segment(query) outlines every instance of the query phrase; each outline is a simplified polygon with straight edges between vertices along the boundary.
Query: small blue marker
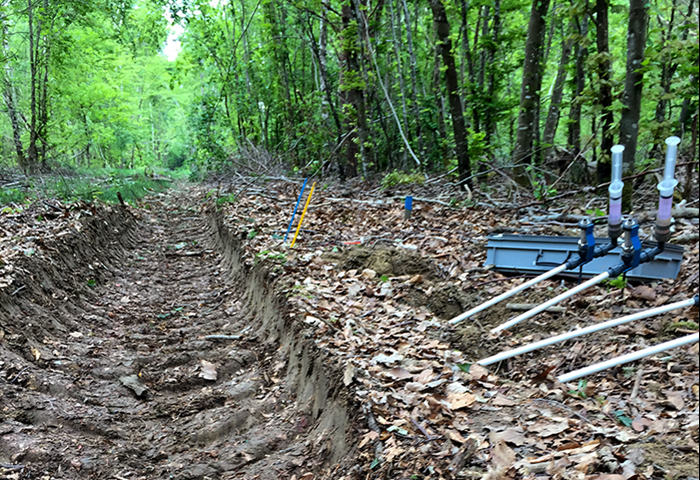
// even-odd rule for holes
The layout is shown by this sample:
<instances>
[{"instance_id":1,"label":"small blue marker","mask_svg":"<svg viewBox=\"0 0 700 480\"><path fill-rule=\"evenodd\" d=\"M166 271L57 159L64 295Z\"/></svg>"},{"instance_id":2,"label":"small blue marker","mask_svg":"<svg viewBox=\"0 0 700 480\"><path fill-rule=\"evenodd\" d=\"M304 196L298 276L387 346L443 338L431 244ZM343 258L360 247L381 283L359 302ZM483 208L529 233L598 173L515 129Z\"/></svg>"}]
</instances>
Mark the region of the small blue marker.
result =
<instances>
[{"instance_id":1,"label":"small blue marker","mask_svg":"<svg viewBox=\"0 0 700 480\"><path fill-rule=\"evenodd\" d=\"M291 218L288 227L284 240L284 242L286 242L293 223L294 218L295 218L298 207L303 195L303 194L308 178L306 178L303 183L302 188L300 193Z\"/></svg>"},{"instance_id":2,"label":"small blue marker","mask_svg":"<svg viewBox=\"0 0 700 480\"><path fill-rule=\"evenodd\" d=\"M406 196L405 201L404 220L409 220L411 216L412 206L413 200L412 196Z\"/></svg>"}]
</instances>

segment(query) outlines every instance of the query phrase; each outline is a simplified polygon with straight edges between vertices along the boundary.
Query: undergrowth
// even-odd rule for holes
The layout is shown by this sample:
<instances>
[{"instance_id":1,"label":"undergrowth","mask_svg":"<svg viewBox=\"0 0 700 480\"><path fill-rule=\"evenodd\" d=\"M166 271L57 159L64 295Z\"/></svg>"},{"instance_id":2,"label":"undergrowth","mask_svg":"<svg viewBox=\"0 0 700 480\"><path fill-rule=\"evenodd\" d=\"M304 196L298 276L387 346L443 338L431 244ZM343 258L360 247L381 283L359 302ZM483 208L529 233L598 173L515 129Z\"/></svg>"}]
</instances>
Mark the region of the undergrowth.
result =
<instances>
[{"instance_id":1,"label":"undergrowth","mask_svg":"<svg viewBox=\"0 0 700 480\"><path fill-rule=\"evenodd\" d=\"M108 203L119 203L118 192L125 202L134 204L147 195L168 189L176 174L166 176L162 175L154 176L150 171L147 175L142 171L123 169L101 169L85 172L63 172L63 174L31 178L18 182L10 188L0 188L0 205L17 205L39 199L58 199L65 202L82 201L90 203L96 200Z\"/></svg>"},{"instance_id":2,"label":"undergrowth","mask_svg":"<svg viewBox=\"0 0 700 480\"><path fill-rule=\"evenodd\" d=\"M408 174L403 172L395 171L386 175L382 180L381 184L384 189L393 187L399 185L412 184L416 184L421 185L425 182L425 178L422 174L418 173L414 173Z\"/></svg>"}]
</instances>

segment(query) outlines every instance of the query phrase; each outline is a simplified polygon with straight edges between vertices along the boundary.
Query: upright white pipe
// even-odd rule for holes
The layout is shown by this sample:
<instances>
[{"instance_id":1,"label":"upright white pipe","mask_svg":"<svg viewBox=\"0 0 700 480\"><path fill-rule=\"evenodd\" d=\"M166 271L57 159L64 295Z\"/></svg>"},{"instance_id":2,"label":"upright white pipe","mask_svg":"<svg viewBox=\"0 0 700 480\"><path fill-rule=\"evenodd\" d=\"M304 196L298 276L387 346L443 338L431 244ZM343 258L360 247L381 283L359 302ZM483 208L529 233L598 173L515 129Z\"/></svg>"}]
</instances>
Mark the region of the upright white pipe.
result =
<instances>
[{"instance_id":1,"label":"upright white pipe","mask_svg":"<svg viewBox=\"0 0 700 480\"><path fill-rule=\"evenodd\" d=\"M641 319L665 313L669 311L694 306L696 301L692 298L687 300L677 302L667 305L647 310L597 324L591 325L584 328L568 332L497 354L477 362L479 365L486 366L550 345L595 332Z\"/></svg>"},{"instance_id":2,"label":"upright white pipe","mask_svg":"<svg viewBox=\"0 0 700 480\"><path fill-rule=\"evenodd\" d=\"M524 320L532 317L537 314L562 301L605 280L611 275L606 271L550 300L541 304L534 308L491 330L492 334L501 331L517 324Z\"/></svg>"},{"instance_id":3,"label":"upright white pipe","mask_svg":"<svg viewBox=\"0 0 700 480\"><path fill-rule=\"evenodd\" d=\"M557 380L562 383L570 382L585 376L590 375L615 366L627 363L658 353L674 348L699 341L699 334L695 333L690 335L634 352L596 364L559 376Z\"/></svg>"},{"instance_id":4,"label":"upright white pipe","mask_svg":"<svg viewBox=\"0 0 700 480\"><path fill-rule=\"evenodd\" d=\"M621 222L621 213L622 195L624 184L622 181L622 162L623 152L625 148L623 145L616 145L611 148L612 156L612 170L611 183L609 187L609 200L608 223L615 230L619 233Z\"/></svg>"},{"instance_id":5,"label":"upright white pipe","mask_svg":"<svg viewBox=\"0 0 700 480\"><path fill-rule=\"evenodd\" d=\"M504 300L513 296L529 287L541 282L566 270L566 264L563 264L538 276L482 304L464 313L453 318L449 323L456 324Z\"/></svg>"},{"instance_id":6,"label":"upright white pipe","mask_svg":"<svg viewBox=\"0 0 700 480\"><path fill-rule=\"evenodd\" d=\"M674 177L678 145L681 141L679 137L671 136L666 139L667 148L663 180L657 186L659 193L659 200L655 230L655 236L658 242L666 242L670 237L670 226L672 213L673 193L678 182Z\"/></svg>"}]
</instances>

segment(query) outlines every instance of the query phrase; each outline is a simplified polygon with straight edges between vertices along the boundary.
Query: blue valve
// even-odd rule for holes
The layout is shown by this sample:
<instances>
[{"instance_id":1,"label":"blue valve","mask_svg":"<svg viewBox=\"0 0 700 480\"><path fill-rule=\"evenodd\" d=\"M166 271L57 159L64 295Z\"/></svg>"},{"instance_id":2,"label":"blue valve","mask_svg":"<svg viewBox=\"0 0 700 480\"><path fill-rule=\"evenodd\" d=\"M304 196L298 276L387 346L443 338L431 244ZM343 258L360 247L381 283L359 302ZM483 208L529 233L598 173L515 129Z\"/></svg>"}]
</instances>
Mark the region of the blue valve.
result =
<instances>
[{"instance_id":1,"label":"blue valve","mask_svg":"<svg viewBox=\"0 0 700 480\"><path fill-rule=\"evenodd\" d=\"M623 229L625 232L625 242L623 248L623 252L622 259L625 266L623 273L625 273L637 267L640 263L642 250L641 240L639 238L639 225L634 219L628 218L623 225Z\"/></svg>"}]
</instances>

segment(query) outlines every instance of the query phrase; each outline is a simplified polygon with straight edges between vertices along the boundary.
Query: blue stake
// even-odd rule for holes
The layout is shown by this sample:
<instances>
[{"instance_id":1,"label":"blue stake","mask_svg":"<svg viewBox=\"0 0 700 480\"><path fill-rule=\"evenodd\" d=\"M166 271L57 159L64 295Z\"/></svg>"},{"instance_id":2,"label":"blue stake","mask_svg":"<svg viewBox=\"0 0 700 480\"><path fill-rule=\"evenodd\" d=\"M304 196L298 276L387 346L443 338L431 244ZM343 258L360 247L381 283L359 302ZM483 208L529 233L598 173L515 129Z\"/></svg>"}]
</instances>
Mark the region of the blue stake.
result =
<instances>
[{"instance_id":1,"label":"blue stake","mask_svg":"<svg viewBox=\"0 0 700 480\"><path fill-rule=\"evenodd\" d=\"M306 178L303 183L301 191L294 209L294 211L289 223L288 227L284 240L284 242L286 242L293 223L293 221L296 215L297 209L302 198L306 183L307 183L308 178Z\"/></svg>"},{"instance_id":2,"label":"blue stake","mask_svg":"<svg viewBox=\"0 0 700 480\"><path fill-rule=\"evenodd\" d=\"M405 199L405 201L404 220L409 220L411 216L413 197L408 195Z\"/></svg>"}]
</instances>

